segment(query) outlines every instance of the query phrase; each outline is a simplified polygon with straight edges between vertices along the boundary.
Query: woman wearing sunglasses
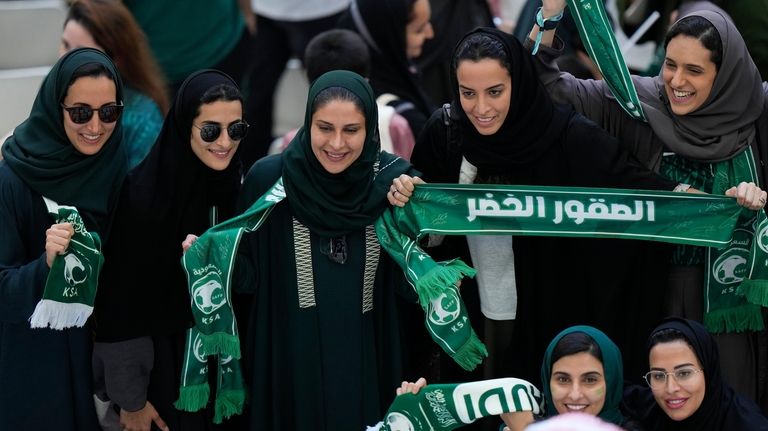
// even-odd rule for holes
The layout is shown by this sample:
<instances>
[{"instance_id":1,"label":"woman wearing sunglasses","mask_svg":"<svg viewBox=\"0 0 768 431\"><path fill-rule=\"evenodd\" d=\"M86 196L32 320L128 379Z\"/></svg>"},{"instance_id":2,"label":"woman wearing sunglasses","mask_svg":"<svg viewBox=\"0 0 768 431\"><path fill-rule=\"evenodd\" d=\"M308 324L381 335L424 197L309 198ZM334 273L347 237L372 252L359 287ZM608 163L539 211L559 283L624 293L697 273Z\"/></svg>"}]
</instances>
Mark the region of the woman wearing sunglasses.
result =
<instances>
[{"instance_id":1,"label":"woman wearing sunglasses","mask_svg":"<svg viewBox=\"0 0 768 431\"><path fill-rule=\"evenodd\" d=\"M376 103L371 87L364 78L350 71L332 71L319 76L310 88L303 126L283 154L265 157L254 164L244 182L238 206L240 212L248 208L282 176L286 198L276 205L260 229L243 235L238 262L255 269L255 281L237 280L235 288L252 290L254 294L248 337L243 338L246 371L250 368L250 429L259 431L282 430L354 430L379 421L391 400L391 389L402 381L399 332L393 297L398 287L409 290L401 271L380 247L373 225L387 207L386 192L393 178L412 170L404 159L380 151Z\"/></svg>"},{"instance_id":2,"label":"woman wearing sunglasses","mask_svg":"<svg viewBox=\"0 0 768 431\"><path fill-rule=\"evenodd\" d=\"M122 148L122 129L119 120L123 95L121 82L114 64L100 51L84 48L72 51L60 58L43 81L27 120L18 126L2 147L4 161L0 162L0 311L0 430L34 430L51 429L74 431L98 429L92 394L91 361L91 328L88 324L56 330L47 327L31 329L30 319L42 298L48 282L82 281L84 265L68 265L69 272L50 270L73 254L68 252L73 237L86 231L104 241L124 173L125 160ZM82 221L60 222L48 210L57 205L75 207ZM44 197L55 203L47 206Z\"/></svg>"},{"instance_id":3,"label":"woman wearing sunglasses","mask_svg":"<svg viewBox=\"0 0 768 431\"><path fill-rule=\"evenodd\" d=\"M94 369L99 399L112 402L119 408L121 426L127 430L149 430L152 422L161 429L184 430L211 429L209 412L187 413L175 409L172 404L177 399L185 333L191 323L190 301L185 277L180 262L186 237L200 234L213 224L232 216L241 177L241 165L236 152L248 129L243 119L242 97L235 82L228 76L216 70L203 70L190 75L180 88L153 148L141 164L129 172L120 196L111 237L105 246L106 261L101 278L103 288L96 297L96 342L94 348Z\"/></svg>"},{"instance_id":4,"label":"woman wearing sunglasses","mask_svg":"<svg viewBox=\"0 0 768 431\"><path fill-rule=\"evenodd\" d=\"M80 47L90 47L106 52L119 68L124 82L125 106L122 121L125 137L124 144L128 160L129 169L137 165L146 155L157 137L163 122L163 115L168 109L169 101L165 91L166 83L153 56L144 34L131 13L122 2L107 0L75 0L69 2L69 9L64 23L59 50L61 55L72 49Z\"/></svg>"},{"instance_id":5,"label":"woman wearing sunglasses","mask_svg":"<svg viewBox=\"0 0 768 431\"><path fill-rule=\"evenodd\" d=\"M666 319L653 330L648 342L649 354L649 371L645 376L648 387L630 387L625 394L625 403L646 430L653 431L661 430L732 431L751 431L768 430L768 421L754 402L736 393L723 379L721 371L717 346L712 336L702 324L692 320L674 317Z\"/></svg>"}]
</instances>

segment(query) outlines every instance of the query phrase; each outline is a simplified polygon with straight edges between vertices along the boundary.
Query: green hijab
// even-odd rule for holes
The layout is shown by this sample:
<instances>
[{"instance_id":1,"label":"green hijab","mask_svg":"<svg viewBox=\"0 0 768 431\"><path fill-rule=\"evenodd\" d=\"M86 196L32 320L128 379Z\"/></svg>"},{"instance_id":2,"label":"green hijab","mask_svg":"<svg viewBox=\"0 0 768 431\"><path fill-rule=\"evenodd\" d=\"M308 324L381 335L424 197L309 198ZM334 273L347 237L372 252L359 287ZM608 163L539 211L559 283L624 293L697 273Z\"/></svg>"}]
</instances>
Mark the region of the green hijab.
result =
<instances>
[{"instance_id":1,"label":"green hijab","mask_svg":"<svg viewBox=\"0 0 768 431\"><path fill-rule=\"evenodd\" d=\"M555 347L562 338L571 333L580 332L584 333L594 340L599 347L602 358L606 386L605 403L598 416L604 420L621 426L624 419L619 409L623 394L623 365L620 350L608 336L594 327L581 325L567 328L554 337L546 349L541 370L542 387L548 416L553 416L557 415L552 398L550 383L552 368L552 357Z\"/></svg>"},{"instance_id":2,"label":"green hijab","mask_svg":"<svg viewBox=\"0 0 768 431\"><path fill-rule=\"evenodd\" d=\"M111 60L103 52L89 48L82 48L71 51L59 59L42 82L28 118L15 129L12 136L7 139L2 147L3 158L13 172L23 180L32 190L62 205L69 205L98 217L106 216L117 198L117 193L125 174L125 156L121 144L123 133L119 118L111 137L96 155L85 155L76 150L66 135L64 127L64 111L61 106L68 92L74 72L84 64L95 63L103 65L112 74L117 90L116 101L121 102L123 98L123 88L117 69Z\"/></svg>"},{"instance_id":3,"label":"green hijab","mask_svg":"<svg viewBox=\"0 0 768 431\"><path fill-rule=\"evenodd\" d=\"M377 107L372 89L365 79L353 72L339 70L326 73L315 80L310 87L305 115L304 123L283 154L283 179L287 198L298 219L312 231L326 238L338 237L373 224L388 205L386 194L394 178L410 169L409 163L404 160L380 151ZM317 159L311 148L310 135L314 101L320 92L330 87L342 87L354 93L361 100L364 110L366 136L363 149L359 157L343 172L336 174L328 173Z\"/></svg>"}]
</instances>

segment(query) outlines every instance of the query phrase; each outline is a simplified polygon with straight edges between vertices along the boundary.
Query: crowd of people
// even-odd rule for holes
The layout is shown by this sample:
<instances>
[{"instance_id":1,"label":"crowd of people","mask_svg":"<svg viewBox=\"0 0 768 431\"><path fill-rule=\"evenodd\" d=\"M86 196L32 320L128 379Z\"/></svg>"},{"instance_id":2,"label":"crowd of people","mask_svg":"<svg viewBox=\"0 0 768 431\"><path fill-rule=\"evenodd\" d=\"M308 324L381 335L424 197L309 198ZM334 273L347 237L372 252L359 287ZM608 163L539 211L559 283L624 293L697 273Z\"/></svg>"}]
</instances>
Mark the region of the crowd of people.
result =
<instances>
[{"instance_id":1,"label":"crowd of people","mask_svg":"<svg viewBox=\"0 0 768 431\"><path fill-rule=\"evenodd\" d=\"M768 430L768 333L765 328L768 278L767 254L768 92L745 35L725 10L710 2L678 2L660 42L662 59L658 73L626 75L643 115L631 115L610 79L578 78L562 58L576 32L558 37L558 23L569 18L565 0L543 0L518 23L532 24L521 38L493 25L498 2L468 2L460 7L433 0L188 1L183 7L128 0L71 0L62 27L60 55L41 85L28 118L2 143L0 174L0 430L343 430L419 428L420 420L394 409L396 397L440 393L450 385L510 378L525 382L539 405L528 409L489 401L470 419L430 394L425 404L441 422L424 429L530 430ZM544 196L535 208L515 189L664 197L680 204L714 197L707 211L730 211L728 227L691 220L666 223L664 207L654 211L664 230L655 238L604 237L583 226L553 236L522 226L512 234L479 224L476 230L450 229L462 202L444 191L467 189L498 210L493 194L505 194L506 213L544 216ZM289 58L300 57L310 84L302 123L284 136L273 136L275 88ZM677 231L712 232L730 230L729 240L710 247L673 237ZM589 207L609 209L602 198Z\"/></svg>"}]
</instances>

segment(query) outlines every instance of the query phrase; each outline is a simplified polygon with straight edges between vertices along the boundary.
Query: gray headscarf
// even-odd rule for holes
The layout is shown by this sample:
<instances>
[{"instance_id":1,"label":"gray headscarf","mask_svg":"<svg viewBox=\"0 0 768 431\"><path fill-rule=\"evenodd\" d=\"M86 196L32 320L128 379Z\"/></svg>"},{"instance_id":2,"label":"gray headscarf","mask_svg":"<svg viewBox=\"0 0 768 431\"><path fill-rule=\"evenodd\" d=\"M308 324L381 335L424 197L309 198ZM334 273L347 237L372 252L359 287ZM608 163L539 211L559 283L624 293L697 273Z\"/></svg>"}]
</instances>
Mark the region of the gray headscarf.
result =
<instances>
[{"instance_id":1,"label":"gray headscarf","mask_svg":"<svg viewBox=\"0 0 768 431\"><path fill-rule=\"evenodd\" d=\"M635 79L639 97L649 122L656 135L663 141L668 149L684 157L703 162L715 162L727 160L738 154L754 140L755 134L754 123L763 110L764 96L760 74L749 53L742 37L730 19L718 12L698 10L686 16L700 16L711 22L721 37L723 49L723 58L708 98L703 105L693 112L682 116L675 115L671 110L662 79L663 68L657 77Z\"/></svg>"},{"instance_id":2,"label":"gray headscarf","mask_svg":"<svg viewBox=\"0 0 768 431\"><path fill-rule=\"evenodd\" d=\"M710 1L704 1L696 0L694 1L685 1L681 3L677 9L678 13L678 19L698 11L710 11L719 13L729 19L731 18L724 10L715 4Z\"/></svg>"}]
</instances>

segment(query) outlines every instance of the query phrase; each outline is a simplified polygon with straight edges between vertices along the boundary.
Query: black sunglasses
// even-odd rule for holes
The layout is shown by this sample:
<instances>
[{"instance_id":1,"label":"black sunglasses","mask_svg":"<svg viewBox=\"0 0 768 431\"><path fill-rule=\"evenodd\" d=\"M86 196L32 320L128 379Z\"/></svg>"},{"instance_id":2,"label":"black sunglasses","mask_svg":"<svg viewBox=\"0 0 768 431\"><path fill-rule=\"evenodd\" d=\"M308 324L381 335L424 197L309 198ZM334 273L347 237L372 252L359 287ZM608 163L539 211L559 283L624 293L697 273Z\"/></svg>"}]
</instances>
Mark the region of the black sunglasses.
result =
<instances>
[{"instance_id":1,"label":"black sunglasses","mask_svg":"<svg viewBox=\"0 0 768 431\"><path fill-rule=\"evenodd\" d=\"M79 106L67 107L62 103L61 105L63 109L67 111L72 122L76 124L84 124L90 121L93 115L94 111L98 111L98 115L100 120L105 123L113 123L118 119L123 109L123 104L106 105L96 109L94 109L89 106Z\"/></svg>"},{"instance_id":2,"label":"black sunglasses","mask_svg":"<svg viewBox=\"0 0 768 431\"><path fill-rule=\"evenodd\" d=\"M202 140L208 143L212 143L218 139L221 133L222 128L220 124L212 123L207 123L202 126L192 125L200 130L200 135ZM242 139L246 136L249 127L248 123L243 120L238 120L228 125L226 129L229 136L232 140L238 141Z\"/></svg>"}]
</instances>

